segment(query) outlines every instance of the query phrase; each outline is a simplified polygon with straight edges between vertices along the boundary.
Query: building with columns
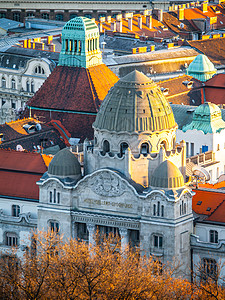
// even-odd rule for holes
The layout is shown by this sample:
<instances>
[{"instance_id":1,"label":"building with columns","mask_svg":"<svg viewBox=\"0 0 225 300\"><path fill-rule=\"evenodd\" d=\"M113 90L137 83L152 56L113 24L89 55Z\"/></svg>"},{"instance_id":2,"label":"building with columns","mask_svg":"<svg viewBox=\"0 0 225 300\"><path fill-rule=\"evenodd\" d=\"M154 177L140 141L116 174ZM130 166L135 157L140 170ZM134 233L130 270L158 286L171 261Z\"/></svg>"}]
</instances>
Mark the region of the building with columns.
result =
<instances>
[{"instance_id":1,"label":"building with columns","mask_svg":"<svg viewBox=\"0 0 225 300\"><path fill-rule=\"evenodd\" d=\"M164 263L176 261L179 275L190 277L191 262L189 237L192 232L193 221L192 208L192 192L185 184L186 147L184 141L177 145L175 132L177 127L171 108L161 91L153 81L138 71L134 71L123 78L119 80L109 92L104 100L93 125L94 131L94 141L84 141L83 148L83 164L82 168L74 153L66 149L61 150L52 160L46 173L42 177L38 183L40 191L39 203L37 207L38 229L43 230L51 229L57 231L66 238L72 237L88 241L93 244L94 234L97 229L106 235L110 232L120 235L122 250L129 245L138 247L145 253Z\"/></svg>"}]
</instances>

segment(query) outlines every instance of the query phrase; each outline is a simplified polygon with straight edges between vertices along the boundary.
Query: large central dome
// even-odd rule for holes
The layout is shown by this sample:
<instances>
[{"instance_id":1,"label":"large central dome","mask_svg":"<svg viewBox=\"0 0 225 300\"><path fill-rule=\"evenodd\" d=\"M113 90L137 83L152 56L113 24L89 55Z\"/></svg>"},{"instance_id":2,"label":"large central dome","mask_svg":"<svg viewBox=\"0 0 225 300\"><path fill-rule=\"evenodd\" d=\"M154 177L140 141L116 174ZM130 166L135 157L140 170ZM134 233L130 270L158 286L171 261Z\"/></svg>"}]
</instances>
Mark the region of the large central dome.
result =
<instances>
[{"instance_id":1,"label":"large central dome","mask_svg":"<svg viewBox=\"0 0 225 300\"><path fill-rule=\"evenodd\" d=\"M109 92L103 102L97 115L96 120L93 125L94 129L106 130L116 132L155 132L173 128L177 126L175 122L172 110L168 102L158 86L149 78L139 71L135 70L119 80Z\"/></svg>"}]
</instances>

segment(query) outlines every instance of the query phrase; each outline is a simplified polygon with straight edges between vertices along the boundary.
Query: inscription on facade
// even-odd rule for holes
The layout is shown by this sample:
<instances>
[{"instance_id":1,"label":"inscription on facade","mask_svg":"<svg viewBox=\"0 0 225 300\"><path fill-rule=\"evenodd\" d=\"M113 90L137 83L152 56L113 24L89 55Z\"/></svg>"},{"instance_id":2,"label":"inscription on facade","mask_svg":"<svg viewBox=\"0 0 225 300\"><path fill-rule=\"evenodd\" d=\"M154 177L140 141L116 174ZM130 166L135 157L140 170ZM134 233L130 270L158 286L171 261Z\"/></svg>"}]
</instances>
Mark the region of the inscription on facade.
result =
<instances>
[{"instance_id":1,"label":"inscription on facade","mask_svg":"<svg viewBox=\"0 0 225 300\"><path fill-rule=\"evenodd\" d=\"M105 206L111 206L121 208L133 208L133 205L131 204L119 202L115 202L104 200L87 199L84 199L84 203L92 204L96 205Z\"/></svg>"}]
</instances>

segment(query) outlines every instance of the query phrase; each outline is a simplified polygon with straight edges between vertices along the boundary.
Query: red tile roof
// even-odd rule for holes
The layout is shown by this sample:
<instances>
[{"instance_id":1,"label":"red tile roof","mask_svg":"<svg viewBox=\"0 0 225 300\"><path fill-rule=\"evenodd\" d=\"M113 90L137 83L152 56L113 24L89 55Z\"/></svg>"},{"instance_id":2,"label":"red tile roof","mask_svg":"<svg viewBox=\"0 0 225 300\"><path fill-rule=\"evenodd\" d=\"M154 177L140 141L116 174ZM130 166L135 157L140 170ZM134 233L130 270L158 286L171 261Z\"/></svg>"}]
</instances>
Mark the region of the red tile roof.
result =
<instances>
[{"instance_id":1,"label":"red tile roof","mask_svg":"<svg viewBox=\"0 0 225 300\"><path fill-rule=\"evenodd\" d=\"M206 220L208 221L217 222L225 223L225 199L216 209Z\"/></svg>"},{"instance_id":2,"label":"red tile roof","mask_svg":"<svg viewBox=\"0 0 225 300\"><path fill-rule=\"evenodd\" d=\"M225 63L225 37L220 37L222 38L214 38L205 40L189 41L188 42L190 46L200 51L204 54L215 64L220 64Z\"/></svg>"},{"instance_id":3,"label":"red tile roof","mask_svg":"<svg viewBox=\"0 0 225 300\"><path fill-rule=\"evenodd\" d=\"M36 183L47 170L46 164L48 164L51 157L43 159L41 155L36 153L11 151L0 149L0 195L8 197L16 197L30 199L39 199L39 191L38 187Z\"/></svg>"},{"instance_id":4,"label":"red tile roof","mask_svg":"<svg viewBox=\"0 0 225 300\"><path fill-rule=\"evenodd\" d=\"M205 82L204 89L205 101L207 102L211 102L219 105L220 104L225 104L225 74L217 74L212 77L212 78ZM202 90L202 99L203 97L203 89L198 89L201 90Z\"/></svg>"},{"instance_id":5,"label":"red tile roof","mask_svg":"<svg viewBox=\"0 0 225 300\"><path fill-rule=\"evenodd\" d=\"M95 120L95 116L101 103L107 94L109 90L119 79L106 65L102 64L97 66L88 68L88 69L76 67L68 67L60 66L56 67L33 98L28 102L28 106L32 107L32 114L44 117L43 119L47 122L53 119L60 121L73 137L81 138L82 141L86 138L93 138L93 132L92 125ZM25 115L29 114L28 109Z\"/></svg>"},{"instance_id":6,"label":"red tile roof","mask_svg":"<svg viewBox=\"0 0 225 300\"><path fill-rule=\"evenodd\" d=\"M200 214L207 215L211 215L215 210L225 199L225 193L218 192L214 190L212 191L200 189L196 189L194 190L195 194L193 197L192 204L192 208L195 213Z\"/></svg>"},{"instance_id":7,"label":"red tile roof","mask_svg":"<svg viewBox=\"0 0 225 300\"><path fill-rule=\"evenodd\" d=\"M31 100L30 99L27 106L42 108L64 110L82 112L92 112L96 113L100 105L100 103L104 98L108 92L109 88L113 86L118 81L118 77L109 69L103 64L88 69L77 67L58 66L54 70Z\"/></svg>"}]
</instances>

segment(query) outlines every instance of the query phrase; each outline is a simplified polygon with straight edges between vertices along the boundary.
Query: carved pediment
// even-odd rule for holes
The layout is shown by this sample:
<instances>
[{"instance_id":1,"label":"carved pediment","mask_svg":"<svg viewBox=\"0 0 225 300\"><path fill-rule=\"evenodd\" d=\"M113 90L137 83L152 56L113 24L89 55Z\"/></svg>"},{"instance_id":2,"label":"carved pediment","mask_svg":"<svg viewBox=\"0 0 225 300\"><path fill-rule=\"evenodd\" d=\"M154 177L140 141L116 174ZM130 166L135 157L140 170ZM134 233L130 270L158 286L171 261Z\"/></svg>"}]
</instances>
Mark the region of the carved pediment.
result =
<instances>
[{"instance_id":1,"label":"carved pediment","mask_svg":"<svg viewBox=\"0 0 225 300\"><path fill-rule=\"evenodd\" d=\"M94 192L99 195L104 196L109 196L113 197L122 195L127 189L126 185L125 184L117 175L110 172L104 171L92 177L89 181L89 185Z\"/></svg>"}]
</instances>

